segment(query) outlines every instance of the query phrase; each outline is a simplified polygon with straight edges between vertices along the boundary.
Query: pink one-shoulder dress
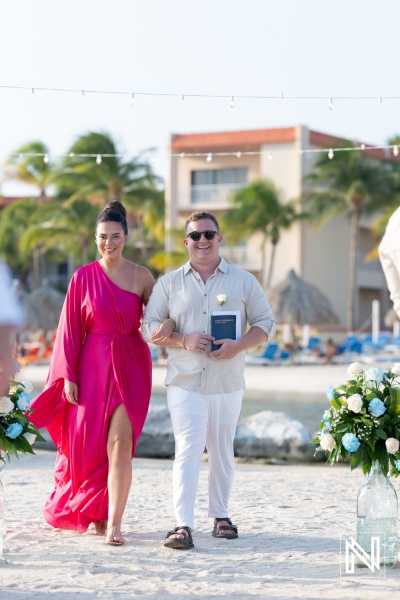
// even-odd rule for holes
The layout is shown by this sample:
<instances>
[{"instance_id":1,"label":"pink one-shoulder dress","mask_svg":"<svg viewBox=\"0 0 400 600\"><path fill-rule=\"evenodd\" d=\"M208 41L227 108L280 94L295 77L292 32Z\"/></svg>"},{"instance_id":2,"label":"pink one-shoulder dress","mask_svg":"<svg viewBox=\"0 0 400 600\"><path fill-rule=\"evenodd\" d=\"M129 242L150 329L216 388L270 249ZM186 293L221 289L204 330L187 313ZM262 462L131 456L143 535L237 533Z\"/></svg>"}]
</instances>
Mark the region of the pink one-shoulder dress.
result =
<instances>
[{"instance_id":1,"label":"pink one-shoulder dress","mask_svg":"<svg viewBox=\"0 0 400 600\"><path fill-rule=\"evenodd\" d=\"M122 402L132 424L134 441L132 455L146 419L151 391L151 359L148 347L139 330L142 313L142 300L137 294L121 289L108 278L97 261L77 270L72 278L61 315L48 377L44 390L32 403L33 412L30 418L37 427L46 427L58 450L55 468L55 489L42 510L46 521L54 527L85 532L92 521L107 519L108 507L107 477L108 473L107 438L110 419L116 407ZM64 378L78 385L78 406L69 403L64 396Z\"/></svg>"}]
</instances>

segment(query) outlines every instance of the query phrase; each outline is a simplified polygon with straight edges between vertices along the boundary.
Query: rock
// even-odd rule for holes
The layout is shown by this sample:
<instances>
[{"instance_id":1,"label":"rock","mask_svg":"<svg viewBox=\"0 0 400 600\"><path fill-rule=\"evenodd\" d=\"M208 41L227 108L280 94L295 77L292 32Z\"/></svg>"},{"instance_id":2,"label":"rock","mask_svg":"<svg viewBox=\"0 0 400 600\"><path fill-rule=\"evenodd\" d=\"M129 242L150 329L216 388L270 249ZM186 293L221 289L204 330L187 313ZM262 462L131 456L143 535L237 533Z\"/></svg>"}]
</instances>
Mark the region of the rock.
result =
<instances>
[{"instance_id":1,"label":"rock","mask_svg":"<svg viewBox=\"0 0 400 600\"><path fill-rule=\"evenodd\" d=\"M297 461L304 460L313 460L315 446L310 442L311 438L309 431L303 424L284 413L265 410L250 416L243 420L237 428L234 443L235 455L241 457L267 458L282 459Z\"/></svg>"},{"instance_id":2,"label":"rock","mask_svg":"<svg viewBox=\"0 0 400 600\"><path fill-rule=\"evenodd\" d=\"M141 435L136 448L135 456L143 458L167 458L174 457L175 451L175 445L170 415L167 407L150 407L148 415Z\"/></svg>"}]
</instances>

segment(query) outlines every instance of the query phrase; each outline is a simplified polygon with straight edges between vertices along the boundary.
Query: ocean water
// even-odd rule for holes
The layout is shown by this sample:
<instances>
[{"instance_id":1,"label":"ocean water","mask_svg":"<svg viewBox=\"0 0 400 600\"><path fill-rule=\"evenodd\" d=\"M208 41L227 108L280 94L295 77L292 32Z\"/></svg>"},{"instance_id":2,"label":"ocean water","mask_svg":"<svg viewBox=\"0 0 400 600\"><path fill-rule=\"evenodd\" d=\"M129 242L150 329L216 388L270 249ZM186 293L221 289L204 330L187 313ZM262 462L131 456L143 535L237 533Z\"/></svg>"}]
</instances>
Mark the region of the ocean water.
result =
<instances>
[{"instance_id":1,"label":"ocean water","mask_svg":"<svg viewBox=\"0 0 400 600\"><path fill-rule=\"evenodd\" d=\"M269 410L279 412L283 412L303 423L309 430L312 435L318 431L323 412L330 407L329 401L325 398L324 394L294 393L282 392L254 391L246 390L244 396L240 418L244 418L251 415L264 410ZM166 392L161 392L157 391L152 393L151 400L151 406L166 406ZM40 389L34 388L30 398L33 398L40 393Z\"/></svg>"},{"instance_id":2,"label":"ocean water","mask_svg":"<svg viewBox=\"0 0 400 600\"><path fill-rule=\"evenodd\" d=\"M368 517L369 518L357 518L357 542L370 556L371 550L371 537L380 537L380 565L392 566L397 562L398 548L398 543L397 518L390 518L376 519ZM358 561L357 566L362 567L366 566L362 561Z\"/></svg>"}]
</instances>

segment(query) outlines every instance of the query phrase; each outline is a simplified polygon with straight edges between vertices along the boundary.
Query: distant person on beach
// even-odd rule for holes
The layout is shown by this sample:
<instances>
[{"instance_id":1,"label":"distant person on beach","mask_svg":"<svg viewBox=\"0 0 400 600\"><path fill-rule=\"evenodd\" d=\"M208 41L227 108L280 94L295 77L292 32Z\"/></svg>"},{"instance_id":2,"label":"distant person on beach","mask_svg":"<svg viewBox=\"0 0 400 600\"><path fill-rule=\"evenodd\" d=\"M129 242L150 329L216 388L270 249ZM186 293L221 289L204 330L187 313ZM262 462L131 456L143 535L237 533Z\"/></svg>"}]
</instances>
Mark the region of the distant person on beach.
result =
<instances>
[{"instance_id":1,"label":"distant person on beach","mask_svg":"<svg viewBox=\"0 0 400 600\"><path fill-rule=\"evenodd\" d=\"M85 532L93 522L98 534L105 534L106 543L113 545L125 544L121 531L121 523L131 485L132 473L131 460L147 414L151 388L151 361L149 349L139 330L143 307L147 302L155 281L148 270L123 258L122 253L128 237L125 207L119 202L110 202L98 216L95 237L100 260L82 267L76 271L69 286L58 328L49 374L44 391L32 402L33 413L31 419L37 426L47 428L58 449L55 470L55 488L43 510L46 521L54 527Z\"/></svg>"},{"instance_id":2,"label":"distant person on beach","mask_svg":"<svg viewBox=\"0 0 400 600\"><path fill-rule=\"evenodd\" d=\"M18 299L13 292L9 273L4 264L0 263L0 297L1 301L0 316L0 396L4 396L8 392L10 379L13 377L16 371L16 364L12 352L12 336L16 331L24 322L24 315L19 303Z\"/></svg>"},{"instance_id":3,"label":"distant person on beach","mask_svg":"<svg viewBox=\"0 0 400 600\"><path fill-rule=\"evenodd\" d=\"M386 279L391 299L393 303L393 307L400 320L400 207L398 207L391 216L388 222L385 233L379 246L379 257Z\"/></svg>"},{"instance_id":4,"label":"distant person on beach","mask_svg":"<svg viewBox=\"0 0 400 600\"><path fill-rule=\"evenodd\" d=\"M338 347L337 347L332 338L329 338L326 343L324 354L324 359L323 363L328 364L332 362L333 357L338 355L339 353Z\"/></svg>"},{"instance_id":5,"label":"distant person on beach","mask_svg":"<svg viewBox=\"0 0 400 600\"><path fill-rule=\"evenodd\" d=\"M183 267L161 277L156 284L145 311L143 330L147 339L169 349L166 383L168 404L175 438L175 458L173 470L173 498L177 526L167 534L164 546L175 549L188 549L193 547L194 511L202 455L206 446L208 454L209 480L209 517L214 518L213 536L217 538L233 539L238 537L238 528L230 521L228 506L234 471L233 440L241 407L244 388L244 358L246 350L261 345L274 335L275 327L273 315L262 288L253 275L227 264L218 251L222 240L217 219L210 212L193 212L186 222L184 243L190 258ZM215 311L238 311L241 339L214 339L211 335L211 317ZM171 319L176 329L167 338L156 330L165 319ZM211 352L212 339L219 348ZM246 334L247 322L251 327Z\"/></svg>"}]
</instances>

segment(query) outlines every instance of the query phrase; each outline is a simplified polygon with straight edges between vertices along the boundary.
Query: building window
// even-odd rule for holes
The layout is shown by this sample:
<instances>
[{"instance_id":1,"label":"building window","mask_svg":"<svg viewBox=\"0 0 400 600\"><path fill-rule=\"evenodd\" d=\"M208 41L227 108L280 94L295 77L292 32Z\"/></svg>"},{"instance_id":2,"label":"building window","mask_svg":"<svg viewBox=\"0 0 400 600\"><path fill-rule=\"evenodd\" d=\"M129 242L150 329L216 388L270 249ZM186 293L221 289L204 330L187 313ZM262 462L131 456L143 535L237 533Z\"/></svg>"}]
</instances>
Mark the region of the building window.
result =
<instances>
[{"instance_id":1,"label":"building window","mask_svg":"<svg viewBox=\"0 0 400 600\"><path fill-rule=\"evenodd\" d=\"M247 168L226 168L228 169L201 170L191 171L191 203L213 204L220 205L228 202L235 191L247 183Z\"/></svg>"},{"instance_id":2,"label":"building window","mask_svg":"<svg viewBox=\"0 0 400 600\"><path fill-rule=\"evenodd\" d=\"M246 184L247 180L247 168L226 168L228 169L210 170L197 170L191 172L191 186L206 185Z\"/></svg>"}]
</instances>

